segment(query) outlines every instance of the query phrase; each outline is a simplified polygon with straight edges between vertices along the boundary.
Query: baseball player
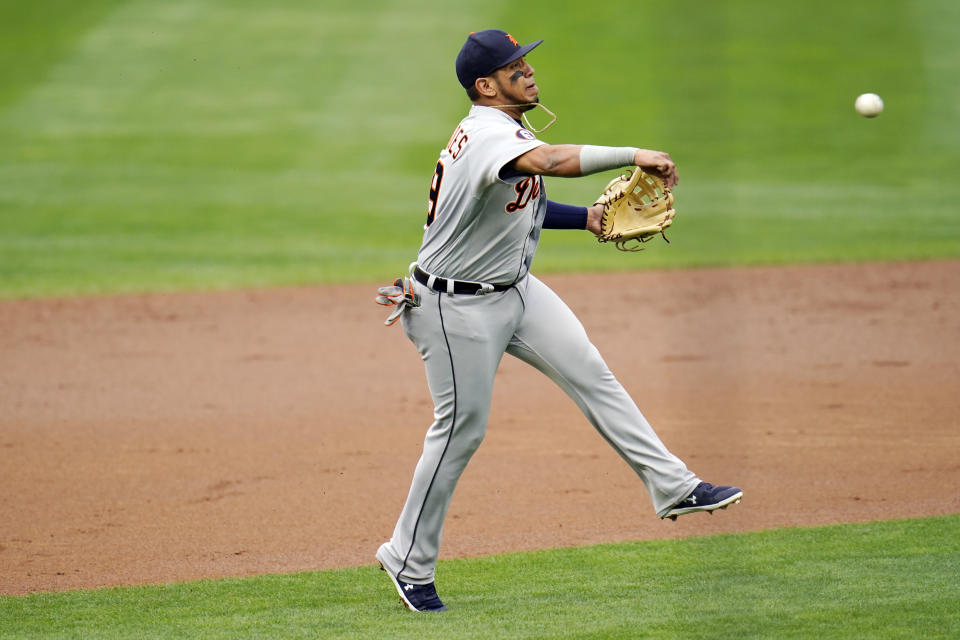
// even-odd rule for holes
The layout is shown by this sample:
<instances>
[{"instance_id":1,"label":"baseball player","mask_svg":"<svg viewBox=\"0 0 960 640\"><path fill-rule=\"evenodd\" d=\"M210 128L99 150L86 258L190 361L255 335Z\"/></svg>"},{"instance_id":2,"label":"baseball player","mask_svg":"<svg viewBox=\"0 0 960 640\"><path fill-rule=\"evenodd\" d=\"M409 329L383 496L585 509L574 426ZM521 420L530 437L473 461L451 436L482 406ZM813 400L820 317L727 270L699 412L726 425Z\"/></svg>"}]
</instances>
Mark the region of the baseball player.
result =
<instances>
[{"instance_id":1,"label":"baseball player","mask_svg":"<svg viewBox=\"0 0 960 640\"><path fill-rule=\"evenodd\" d=\"M635 164L661 177L670 188L678 182L675 164L667 153L645 149L580 145L548 145L522 124L522 114L538 104L539 89L525 56L543 40L522 46L505 31L490 29L470 34L456 58L456 72L473 105L440 153L430 187L427 219L422 243L409 281L403 281L399 316L406 333L422 357L435 410L407 498L391 539L379 547L375 557L390 577L403 603L412 611L443 611L433 580L444 519L458 479L485 435L495 373L504 352L531 364L556 382L576 403L593 426L640 477L660 518L723 508L742 499L740 488L705 484L665 447L586 335L584 328L564 302L529 271L542 228L578 228L598 232L602 207L576 207L547 200L542 176L576 177Z\"/></svg>"}]
</instances>

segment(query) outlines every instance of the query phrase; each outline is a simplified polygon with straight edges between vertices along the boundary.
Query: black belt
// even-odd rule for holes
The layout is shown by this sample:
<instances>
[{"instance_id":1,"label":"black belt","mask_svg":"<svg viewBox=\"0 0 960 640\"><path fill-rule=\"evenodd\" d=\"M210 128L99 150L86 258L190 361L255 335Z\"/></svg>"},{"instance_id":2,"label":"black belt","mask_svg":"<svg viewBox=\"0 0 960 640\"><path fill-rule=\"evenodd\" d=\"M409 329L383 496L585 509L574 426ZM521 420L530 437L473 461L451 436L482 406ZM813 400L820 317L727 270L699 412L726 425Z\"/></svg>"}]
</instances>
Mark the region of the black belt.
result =
<instances>
[{"instance_id":1,"label":"black belt","mask_svg":"<svg viewBox=\"0 0 960 640\"><path fill-rule=\"evenodd\" d=\"M485 293L493 291L498 292L505 291L513 287L513 285L493 284L486 284L454 280L450 281L447 279L439 277L433 277L433 283L430 282L432 276L417 266L414 268L413 275L416 280L438 292L460 294L475 295L479 293ZM452 282L452 291L450 291L448 282Z\"/></svg>"}]
</instances>

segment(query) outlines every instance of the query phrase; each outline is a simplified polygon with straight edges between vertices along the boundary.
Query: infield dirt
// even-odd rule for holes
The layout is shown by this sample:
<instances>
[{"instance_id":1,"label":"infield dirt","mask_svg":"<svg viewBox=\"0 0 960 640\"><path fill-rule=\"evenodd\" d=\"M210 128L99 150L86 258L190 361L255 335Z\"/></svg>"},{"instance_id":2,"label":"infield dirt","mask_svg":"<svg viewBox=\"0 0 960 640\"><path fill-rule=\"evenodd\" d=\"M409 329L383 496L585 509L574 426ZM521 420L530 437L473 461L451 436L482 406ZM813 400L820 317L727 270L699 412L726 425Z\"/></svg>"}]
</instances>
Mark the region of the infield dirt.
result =
<instances>
[{"instance_id":1,"label":"infield dirt","mask_svg":"<svg viewBox=\"0 0 960 640\"><path fill-rule=\"evenodd\" d=\"M384 310L373 303L375 286L340 286L275 290L0 302L0 593L8 594L370 565L376 549L391 533L433 413L420 361L400 327L383 327ZM960 500L960 260L844 266L771 267L543 277L579 315L598 348L670 449L706 480L743 487L743 503L711 517L699 513L673 522L657 520L641 483L558 388L538 372L507 356L501 365L487 438L464 474L447 519L442 557L792 526L959 513Z\"/></svg>"}]
</instances>

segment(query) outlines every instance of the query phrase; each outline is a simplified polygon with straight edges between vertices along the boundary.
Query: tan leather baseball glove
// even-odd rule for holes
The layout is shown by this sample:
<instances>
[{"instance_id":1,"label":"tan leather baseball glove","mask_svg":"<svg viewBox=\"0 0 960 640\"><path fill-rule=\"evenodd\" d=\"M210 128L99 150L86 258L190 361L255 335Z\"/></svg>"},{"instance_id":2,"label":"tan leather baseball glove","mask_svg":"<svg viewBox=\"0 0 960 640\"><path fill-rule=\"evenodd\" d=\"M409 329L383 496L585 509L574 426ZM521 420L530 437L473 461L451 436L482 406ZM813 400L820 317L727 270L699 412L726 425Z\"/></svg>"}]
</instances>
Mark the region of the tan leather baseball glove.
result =
<instances>
[{"instance_id":1,"label":"tan leather baseball glove","mask_svg":"<svg viewBox=\"0 0 960 640\"><path fill-rule=\"evenodd\" d=\"M624 251L639 251L643 249L642 244L659 234L669 243L663 231L671 225L675 215L673 194L659 177L646 173L638 166L623 175L611 180L595 203L604 205L601 223L601 232L598 237L599 242L615 242L617 249Z\"/></svg>"}]
</instances>

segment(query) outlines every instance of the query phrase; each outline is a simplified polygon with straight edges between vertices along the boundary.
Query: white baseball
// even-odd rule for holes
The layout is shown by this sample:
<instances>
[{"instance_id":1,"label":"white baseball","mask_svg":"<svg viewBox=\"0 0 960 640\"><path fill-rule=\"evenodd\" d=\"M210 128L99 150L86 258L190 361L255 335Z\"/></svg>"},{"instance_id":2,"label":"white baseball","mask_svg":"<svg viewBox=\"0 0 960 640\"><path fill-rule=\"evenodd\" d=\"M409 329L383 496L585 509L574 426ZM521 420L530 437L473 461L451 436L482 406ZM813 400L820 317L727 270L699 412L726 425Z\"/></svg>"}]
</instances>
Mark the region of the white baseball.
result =
<instances>
[{"instance_id":1,"label":"white baseball","mask_svg":"<svg viewBox=\"0 0 960 640\"><path fill-rule=\"evenodd\" d=\"M855 108L858 113L865 117L874 117L880 114L883 110L883 102L879 95L872 93L865 93L858 96L855 101Z\"/></svg>"}]
</instances>

